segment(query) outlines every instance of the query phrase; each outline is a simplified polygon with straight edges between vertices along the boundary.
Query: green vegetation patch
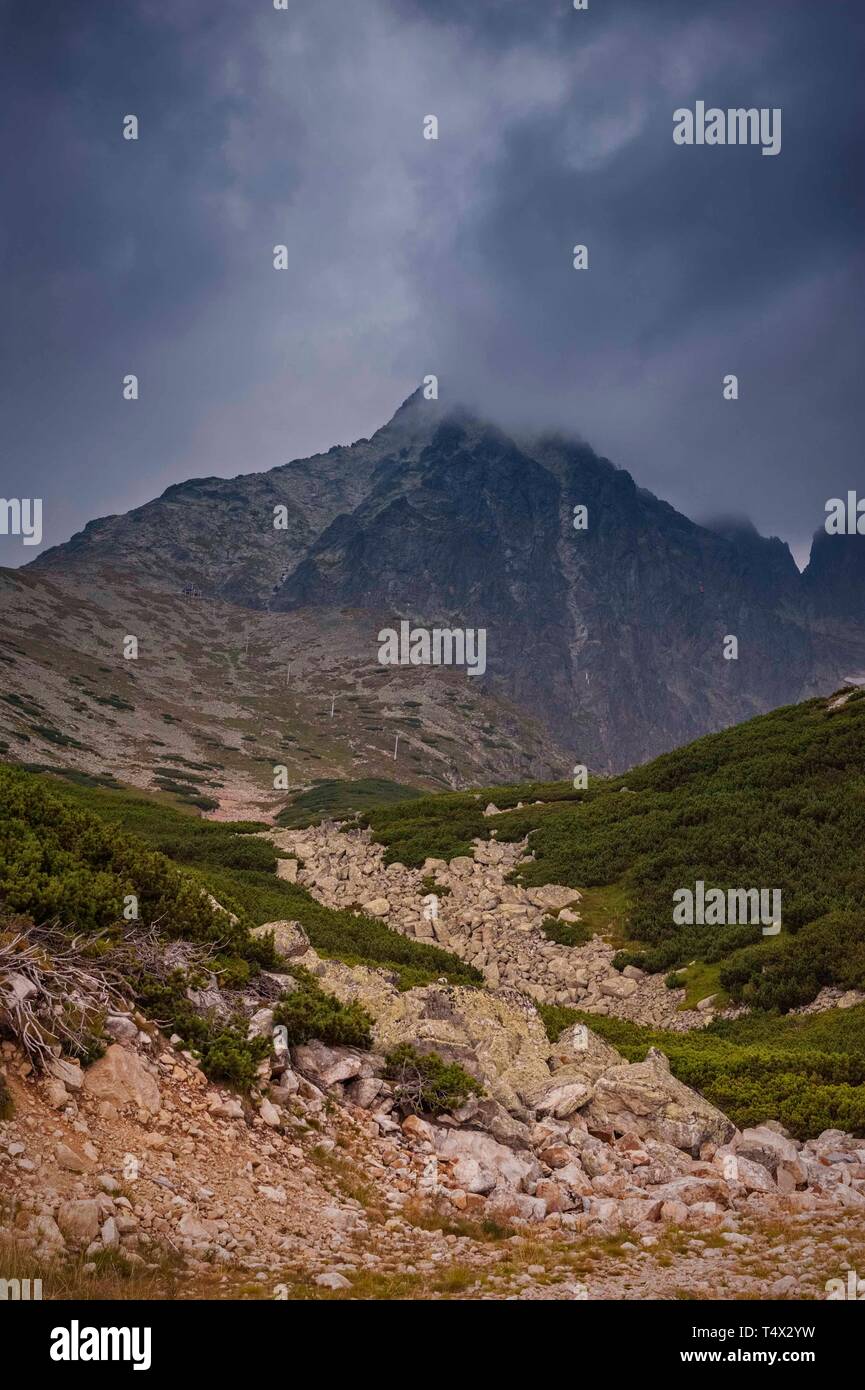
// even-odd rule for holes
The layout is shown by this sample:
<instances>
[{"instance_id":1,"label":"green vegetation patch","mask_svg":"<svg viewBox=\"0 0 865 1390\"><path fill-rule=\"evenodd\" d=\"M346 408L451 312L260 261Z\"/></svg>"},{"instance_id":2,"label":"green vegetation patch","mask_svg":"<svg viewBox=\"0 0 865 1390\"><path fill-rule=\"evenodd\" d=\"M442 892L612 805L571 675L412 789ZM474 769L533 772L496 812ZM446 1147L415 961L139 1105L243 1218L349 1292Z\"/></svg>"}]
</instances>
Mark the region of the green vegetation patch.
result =
<instances>
[{"instance_id":1,"label":"green vegetation patch","mask_svg":"<svg viewBox=\"0 0 865 1390\"><path fill-rule=\"evenodd\" d=\"M123 932L125 899L136 897L140 922L157 924L162 940L184 939L218 952L212 966L228 977L248 979L263 966L276 967L272 941L252 938L246 922L233 920L209 901L196 877L117 823L102 819L74 799L110 798L114 793L50 784L22 770L0 765L0 798L5 812L0 822L0 903L5 917L14 912L39 923L56 922L71 933L93 935L93 953L102 959L117 950L118 965L136 1002L198 1050L208 1076L250 1085L261 1054L260 1044L247 1042L244 1023L215 1023L196 1015L185 995L189 977L180 970L168 982L146 972L126 947ZM94 1056L99 1047L98 1037L94 1036Z\"/></svg>"},{"instance_id":2,"label":"green vegetation patch","mask_svg":"<svg viewBox=\"0 0 865 1390\"><path fill-rule=\"evenodd\" d=\"M718 968L719 985L731 998L760 1008L785 1009L810 1001L823 985L865 989L865 700L855 695L833 709L833 700L816 699L780 709L667 754L616 778L591 778L588 789L576 791L568 784L527 784L421 799L407 805L375 809L365 818L391 860L419 866L427 855L444 858L471 851L471 840L495 833L500 843L529 837L533 856L513 876L527 887L557 882L583 891L582 919L591 930L605 930L605 920L624 949L614 960L619 969L630 963L653 972L679 970L695 961ZM673 894L700 881L710 888L781 890L783 933L763 938L759 924L677 926L673 921ZM485 819L482 808L491 800L506 813Z\"/></svg>"},{"instance_id":3,"label":"green vegetation patch","mask_svg":"<svg viewBox=\"0 0 865 1390\"><path fill-rule=\"evenodd\" d=\"M40 921L57 920L87 932L98 932L122 919L125 896L136 895L142 920L164 922L164 932L210 943L227 940L256 954L256 943L247 940L246 929L233 929L225 913L216 913L201 893L199 886L165 857L116 825L108 824L69 798L110 797L107 791L49 786L45 781L18 769L0 764L0 799L4 813L0 823L0 898L6 907Z\"/></svg>"},{"instance_id":4,"label":"green vegetation patch","mask_svg":"<svg viewBox=\"0 0 865 1390\"><path fill-rule=\"evenodd\" d=\"M96 703L104 706L108 706L119 711L134 711L136 706L115 693L105 696L100 695L96 692L82 687L82 693L86 695Z\"/></svg>"},{"instance_id":5,"label":"green vegetation patch","mask_svg":"<svg viewBox=\"0 0 865 1390\"><path fill-rule=\"evenodd\" d=\"M323 990L316 979L307 971L295 966L291 972L297 979L297 987L278 1004L274 1012L274 1022L287 1028L289 1044L293 1046L315 1039L331 1046L341 1045L369 1049L372 1044L371 1028L373 1020L367 1011L356 1002L343 1004Z\"/></svg>"},{"instance_id":6,"label":"green vegetation patch","mask_svg":"<svg viewBox=\"0 0 865 1390\"><path fill-rule=\"evenodd\" d=\"M491 801L501 810L516 806L519 802L530 803L539 800L549 803L574 801L585 793L575 792L569 784L530 782L510 786L490 787L476 793L464 792L422 796L408 804L376 807L361 818L361 822L372 829L374 839L386 846L385 862L401 862L410 867L421 867L427 857L449 860L455 856L470 854L474 838L486 838L492 828L498 828L504 817L484 817L484 810ZM534 807L536 813L543 807Z\"/></svg>"},{"instance_id":7,"label":"green vegetation patch","mask_svg":"<svg viewBox=\"0 0 865 1390\"><path fill-rule=\"evenodd\" d=\"M805 1139L832 1127L865 1136L865 1006L808 1015L786 1016L758 1013L731 1020L716 1020L705 1029L684 1033L670 1032L556 1006L539 1007L551 1041L555 1042L566 1028L579 1021L617 1048L628 1061L643 1061L650 1047L657 1047L669 1057L673 1074L721 1109L740 1129L776 1118L797 1137Z\"/></svg>"},{"instance_id":8,"label":"green vegetation patch","mask_svg":"<svg viewBox=\"0 0 865 1390\"><path fill-rule=\"evenodd\" d=\"M375 840L385 845L385 863L401 862L408 867L420 868L427 857L446 859L472 853L472 839L485 835L488 827L483 815L484 801L469 792L438 796L428 796L392 806L379 807L360 817L361 824L371 828Z\"/></svg>"},{"instance_id":9,"label":"green vegetation patch","mask_svg":"<svg viewBox=\"0 0 865 1390\"><path fill-rule=\"evenodd\" d=\"M418 789L383 778L365 778L353 780L330 779L319 781L310 789L295 796L277 817L277 824L287 828L302 828L319 823L323 819L346 819L377 805L399 803L415 799L423 795Z\"/></svg>"},{"instance_id":10,"label":"green vegetation patch","mask_svg":"<svg viewBox=\"0 0 865 1390\"><path fill-rule=\"evenodd\" d=\"M63 733L52 726L46 725L30 725L30 730L52 744L62 747L71 747L81 751L94 751L86 745L69 735Z\"/></svg>"},{"instance_id":11,"label":"green vegetation patch","mask_svg":"<svg viewBox=\"0 0 865 1390\"><path fill-rule=\"evenodd\" d=\"M436 1114L460 1108L472 1095L483 1095L482 1086L458 1063L446 1063L436 1052L422 1053L410 1044L402 1044L387 1054L385 1061L385 1075L394 1082L394 1098L401 1109L416 1113Z\"/></svg>"},{"instance_id":12,"label":"green vegetation patch","mask_svg":"<svg viewBox=\"0 0 865 1390\"><path fill-rule=\"evenodd\" d=\"M581 922L577 923L561 922L551 916L543 919L542 928L545 937L556 944L570 947L582 945L591 940L591 933L586 925Z\"/></svg>"},{"instance_id":13,"label":"green vegetation patch","mask_svg":"<svg viewBox=\"0 0 865 1390\"><path fill-rule=\"evenodd\" d=\"M58 789L56 794L73 799L77 806L124 830L184 870L187 878L212 894L224 907L238 916L243 931L271 921L291 919L301 921L313 946L323 956L393 971L401 989L429 983L443 976L453 984L482 985L482 973L439 947L402 936L370 916L325 907L301 886L276 877L279 854L271 842L253 833L264 828L260 822L210 822L166 804L145 793L73 787Z\"/></svg>"}]
</instances>

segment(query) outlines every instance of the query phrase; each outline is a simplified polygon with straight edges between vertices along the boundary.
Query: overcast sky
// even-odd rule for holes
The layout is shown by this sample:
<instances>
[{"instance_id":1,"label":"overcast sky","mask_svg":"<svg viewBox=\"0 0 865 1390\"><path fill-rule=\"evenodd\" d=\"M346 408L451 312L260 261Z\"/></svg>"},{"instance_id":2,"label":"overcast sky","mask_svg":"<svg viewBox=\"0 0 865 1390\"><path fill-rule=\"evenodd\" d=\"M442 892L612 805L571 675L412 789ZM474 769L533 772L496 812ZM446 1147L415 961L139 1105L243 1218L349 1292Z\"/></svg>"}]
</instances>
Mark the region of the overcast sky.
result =
<instances>
[{"instance_id":1,"label":"overcast sky","mask_svg":"<svg viewBox=\"0 0 865 1390\"><path fill-rule=\"evenodd\" d=\"M185 477L257 471L374 432L427 372L439 375L442 399L473 403L503 422L569 428L689 516L746 512L763 532L785 537L801 561L829 497L864 484L863 172L865 8L858 0L591 0L588 11L574 11L572 0L289 0L286 12L258 0L0 0L3 208L0 224L0 495L44 498L44 544L60 542L91 518L135 507ZM684 147L673 144L673 110L695 104L782 108L782 152L769 158L753 147ZM0 536L0 564L21 564L37 551ZM739 374L740 400L722 400L724 374ZM140 400L122 400L122 378L139 375ZM572 269L574 244L589 246L589 271ZM121 138L125 114L140 119L138 142ZM273 270L273 244L288 245L289 269ZM423 140L423 117L438 117L439 141Z\"/></svg>"}]
</instances>

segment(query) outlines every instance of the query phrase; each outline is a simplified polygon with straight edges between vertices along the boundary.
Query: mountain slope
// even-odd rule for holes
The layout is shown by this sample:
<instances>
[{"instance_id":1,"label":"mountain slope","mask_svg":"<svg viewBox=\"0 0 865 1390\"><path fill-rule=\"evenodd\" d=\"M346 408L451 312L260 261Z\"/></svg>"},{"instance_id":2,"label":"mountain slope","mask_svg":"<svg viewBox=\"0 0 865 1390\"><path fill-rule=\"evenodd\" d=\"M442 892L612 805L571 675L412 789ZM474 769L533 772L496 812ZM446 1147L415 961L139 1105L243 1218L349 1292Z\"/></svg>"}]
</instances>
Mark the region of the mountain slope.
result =
<instances>
[{"instance_id":1,"label":"mountain slope","mask_svg":"<svg viewBox=\"0 0 865 1390\"><path fill-rule=\"evenodd\" d=\"M176 651L176 670L185 686L220 705L219 667L227 661L235 633L255 633L274 673L294 658L321 700L396 684L418 711L393 733L429 728L431 754L419 746L403 780L441 779L453 785L525 775L551 776L577 762L614 772L709 731L791 701L827 692L865 664L865 626L847 591L849 572L859 575L863 540L852 537L850 557L824 536L806 576L800 576L786 546L738 523L694 524L583 444L557 436L514 438L461 409L447 409L416 392L370 440L257 474L187 481L127 515L94 522L67 544L40 555L21 575L37 605L48 593L124 609L138 605L182 648L189 630L209 652ZM473 678L460 669L378 666L378 631L404 620L415 626L485 629L488 671ZM385 775L386 748L362 749L362 719L322 775ZM454 740L453 757L439 756L441 738ZM586 529L573 526L577 507L587 508ZM724 658L732 637L739 643L735 659Z\"/></svg>"},{"instance_id":2,"label":"mountain slope","mask_svg":"<svg viewBox=\"0 0 865 1390\"><path fill-rule=\"evenodd\" d=\"M479 688L460 673L441 670L440 679L423 686L415 670L383 669L368 655L367 624L338 613L278 615L153 587L127 572L101 571L96 582L83 573L40 575L30 569L0 572L4 632L0 642L0 754L31 767L67 768L76 776L116 777L122 782L162 792L230 817L272 815L292 796L333 780L383 779L434 790L504 776L528 776L541 766L551 776L562 764L564 754L534 716ZM137 659L123 659L125 638L137 637Z\"/></svg>"},{"instance_id":3,"label":"mountain slope","mask_svg":"<svg viewBox=\"0 0 865 1390\"><path fill-rule=\"evenodd\" d=\"M363 817L392 860L417 866L429 855L446 858L464 853L471 840L494 833L498 844L527 840L531 857L518 867L517 881L528 888L552 882L588 892L587 907L598 890L614 889L628 904L626 937L631 949L617 961L658 972L703 961L734 999L760 1008L785 1010L810 1003L822 988L865 990L865 879L861 851L865 827L865 690L846 690L831 698L783 708L665 755L616 779L592 779L587 790L576 791L567 784L501 787L379 808ZM698 880L709 890L779 890L781 934L763 935L760 922L678 925L673 917L677 891L694 889ZM483 813L489 799L504 813L492 817Z\"/></svg>"}]
</instances>

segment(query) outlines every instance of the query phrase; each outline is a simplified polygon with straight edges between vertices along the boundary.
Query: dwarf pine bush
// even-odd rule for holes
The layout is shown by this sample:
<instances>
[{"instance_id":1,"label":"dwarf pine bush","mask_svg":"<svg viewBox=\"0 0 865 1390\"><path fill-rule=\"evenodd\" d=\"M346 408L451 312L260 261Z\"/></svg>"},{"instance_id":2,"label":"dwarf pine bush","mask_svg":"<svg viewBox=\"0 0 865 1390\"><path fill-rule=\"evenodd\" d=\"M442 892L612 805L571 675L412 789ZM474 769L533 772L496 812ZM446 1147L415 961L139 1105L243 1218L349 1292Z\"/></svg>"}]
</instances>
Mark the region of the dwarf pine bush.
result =
<instances>
[{"instance_id":1,"label":"dwarf pine bush","mask_svg":"<svg viewBox=\"0 0 865 1390\"><path fill-rule=\"evenodd\" d=\"M483 1094L481 1085L459 1064L446 1062L435 1052L421 1053L411 1044L402 1044L387 1054L385 1061L385 1075L394 1082L394 1098L402 1109L415 1113L437 1114L459 1108L473 1095Z\"/></svg>"}]
</instances>

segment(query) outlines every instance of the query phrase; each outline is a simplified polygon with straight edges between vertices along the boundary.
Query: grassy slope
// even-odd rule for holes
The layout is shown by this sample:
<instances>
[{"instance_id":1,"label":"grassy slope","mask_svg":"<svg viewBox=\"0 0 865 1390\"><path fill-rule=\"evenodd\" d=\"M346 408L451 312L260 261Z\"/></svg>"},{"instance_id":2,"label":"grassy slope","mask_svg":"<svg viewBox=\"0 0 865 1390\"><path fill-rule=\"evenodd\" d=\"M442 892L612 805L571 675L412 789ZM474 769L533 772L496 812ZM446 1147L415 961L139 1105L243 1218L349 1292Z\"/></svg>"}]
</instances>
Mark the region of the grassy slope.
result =
<instances>
[{"instance_id":1,"label":"grassy slope","mask_svg":"<svg viewBox=\"0 0 865 1390\"><path fill-rule=\"evenodd\" d=\"M288 828L302 828L316 824L324 818L344 819L379 805L415 799L424 795L419 789L387 779L371 777L351 780L327 779L316 782L309 790L295 795L277 817L278 825Z\"/></svg>"},{"instance_id":2,"label":"grassy slope","mask_svg":"<svg viewBox=\"0 0 865 1390\"><path fill-rule=\"evenodd\" d=\"M444 950L397 935L375 919L324 908L299 886L276 878L277 854L271 843L255 837L256 823L210 823L165 804L164 797L76 784L0 764L0 939L28 919L84 938L84 949L120 973L137 1005L196 1049L208 1077L248 1090L267 1044L247 1037L246 1021L238 1012L238 994L261 968L281 968L270 937L252 937L252 926L289 916L303 922L315 947L325 955L393 970L403 988L445 977L459 984L482 984L480 973ZM190 1005L187 988L200 983L197 968L162 970L123 938L123 917L131 895L138 901L137 921L157 925L161 938L184 938L211 948L209 967L216 973L232 1014L225 1020L199 1013ZM307 973L290 968L298 983L278 1006L278 1019L287 1026L291 1043L319 1037L323 1042L369 1046L369 1016L355 1004L340 1005ZM77 1055L92 1058L104 1048L103 1019L98 1011L79 1009ZM213 906L206 893L215 895L225 910ZM0 1094L0 1112L6 1108L6 1094Z\"/></svg>"},{"instance_id":3,"label":"grassy slope","mask_svg":"<svg viewBox=\"0 0 865 1390\"><path fill-rule=\"evenodd\" d=\"M428 855L445 858L470 852L473 837L519 840L528 833L534 857L518 875L527 886L554 881L582 889L585 921L633 951L619 955L657 970L692 964L684 973L690 1001L725 988L752 1007L753 1014L691 1034L668 1033L561 1009L543 1009L551 1036L578 1018L608 1038L631 1060L641 1059L653 1044L668 1054L675 1075L702 1091L741 1125L776 1117L802 1137L833 1126L865 1134L865 1006L804 1017L779 1012L809 1001L825 983L865 989L865 858L865 693L857 693L832 710L833 700L811 700L702 739L615 779L593 780L588 791L577 792L568 784L497 787L377 809L365 818L390 859L418 865ZM677 929L672 922L672 892L701 878L712 887L777 887L782 890L784 931L778 938L762 938L758 927ZM482 814L490 800L500 808L524 807L490 819Z\"/></svg>"},{"instance_id":4,"label":"grassy slope","mask_svg":"<svg viewBox=\"0 0 865 1390\"><path fill-rule=\"evenodd\" d=\"M832 712L824 700L787 708L691 745L617 779L594 782L589 792L576 792L567 784L532 784L418 799L376 808L364 817L393 860L419 865L427 855L444 858L471 851L471 840L495 830L503 841L531 833L536 860L524 867L524 882L565 882L588 891L584 904L596 930L611 922L617 939L636 928L657 955L716 956L702 971L740 970L749 983L776 979L806 992L845 972L848 985L865 976L857 932L865 761L865 699L857 695ZM634 1060L655 1044L668 1053L675 1075L700 1089L742 1125L774 1115L801 1136L834 1126L865 1134L865 1007L800 1018L760 1012L689 1035L664 1033L594 1016L584 1019ZM353 960L371 948L367 928L392 936L380 924L323 909L298 887L275 878L271 845L169 808L153 797L102 789L63 787L64 797L126 827L210 885L218 898L257 922L290 915L303 921L322 951ZM780 886L784 892L785 933L742 952L737 942L677 940L670 918L668 887L692 884L698 876L721 886ZM551 1036L580 1014L554 1009L544 1011ZM430 963L390 959L408 983ZM491 819L482 815L490 799L500 807L525 807ZM403 947L430 950L396 937L395 957Z\"/></svg>"},{"instance_id":5,"label":"grassy slope","mask_svg":"<svg viewBox=\"0 0 865 1390\"><path fill-rule=\"evenodd\" d=\"M723 967L716 972L722 985L745 1002L784 1009L809 1000L827 982L849 987L865 986L865 858L865 692L857 692L835 710L823 699L787 707L698 741L617 778L594 781L586 792L574 792L567 784L486 789L481 795L449 795L376 810L366 818L391 859L420 864L426 854L444 857L468 851L472 837L496 831L499 840L517 840L529 833L534 857L518 874L525 885L556 882L588 890L587 906L598 918L607 905L596 897L598 889L618 900L617 938L622 941L622 904L630 904L626 934L643 949L638 962L656 970L682 966L695 959ZM782 892L784 930L780 938L763 938L757 926L675 928L672 919L673 892L702 879L708 887L777 888ZM501 807L542 800L494 818L483 818L488 798Z\"/></svg>"},{"instance_id":6,"label":"grassy slope","mask_svg":"<svg viewBox=\"0 0 865 1390\"><path fill-rule=\"evenodd\" d=\"M373 918L330 910L317 902L304 888L276 877L277 852L269 842L249 834L257 828L255 823L208 822L166 804L164 800L139 792L72 785L51 778L37 779L59 800L130 832L138 842L165 856L208 889L225 907L238 914L245 928L280 919L300 920L318 952L352 963L363 963L395 970L403 987L426 983L446 975L453 983L478 984L482 978L478 972L445 950L398 935Z\"/></svg>"},{"instance_id":7,"label":"grassy slope","mask_svg":"<svg viewBox=\"0 0 865 1390\"><path fill-rule=\"evenodd\" d=\"M718 1020L704 1030L680 1034L568 1009L541 1007L552 1040L574 1022L583 1022L618 1048L629 1061L642 1061L650 1047L658 1047L669 1057L673 1073L724 1111L741 1128L772 1118L778 1120L799 1138L808 1138L829 1127L865 1135L865 1006L813 1015L780 1017L760 1012L733 1020Z\"/></svg>"}]
</instances>

